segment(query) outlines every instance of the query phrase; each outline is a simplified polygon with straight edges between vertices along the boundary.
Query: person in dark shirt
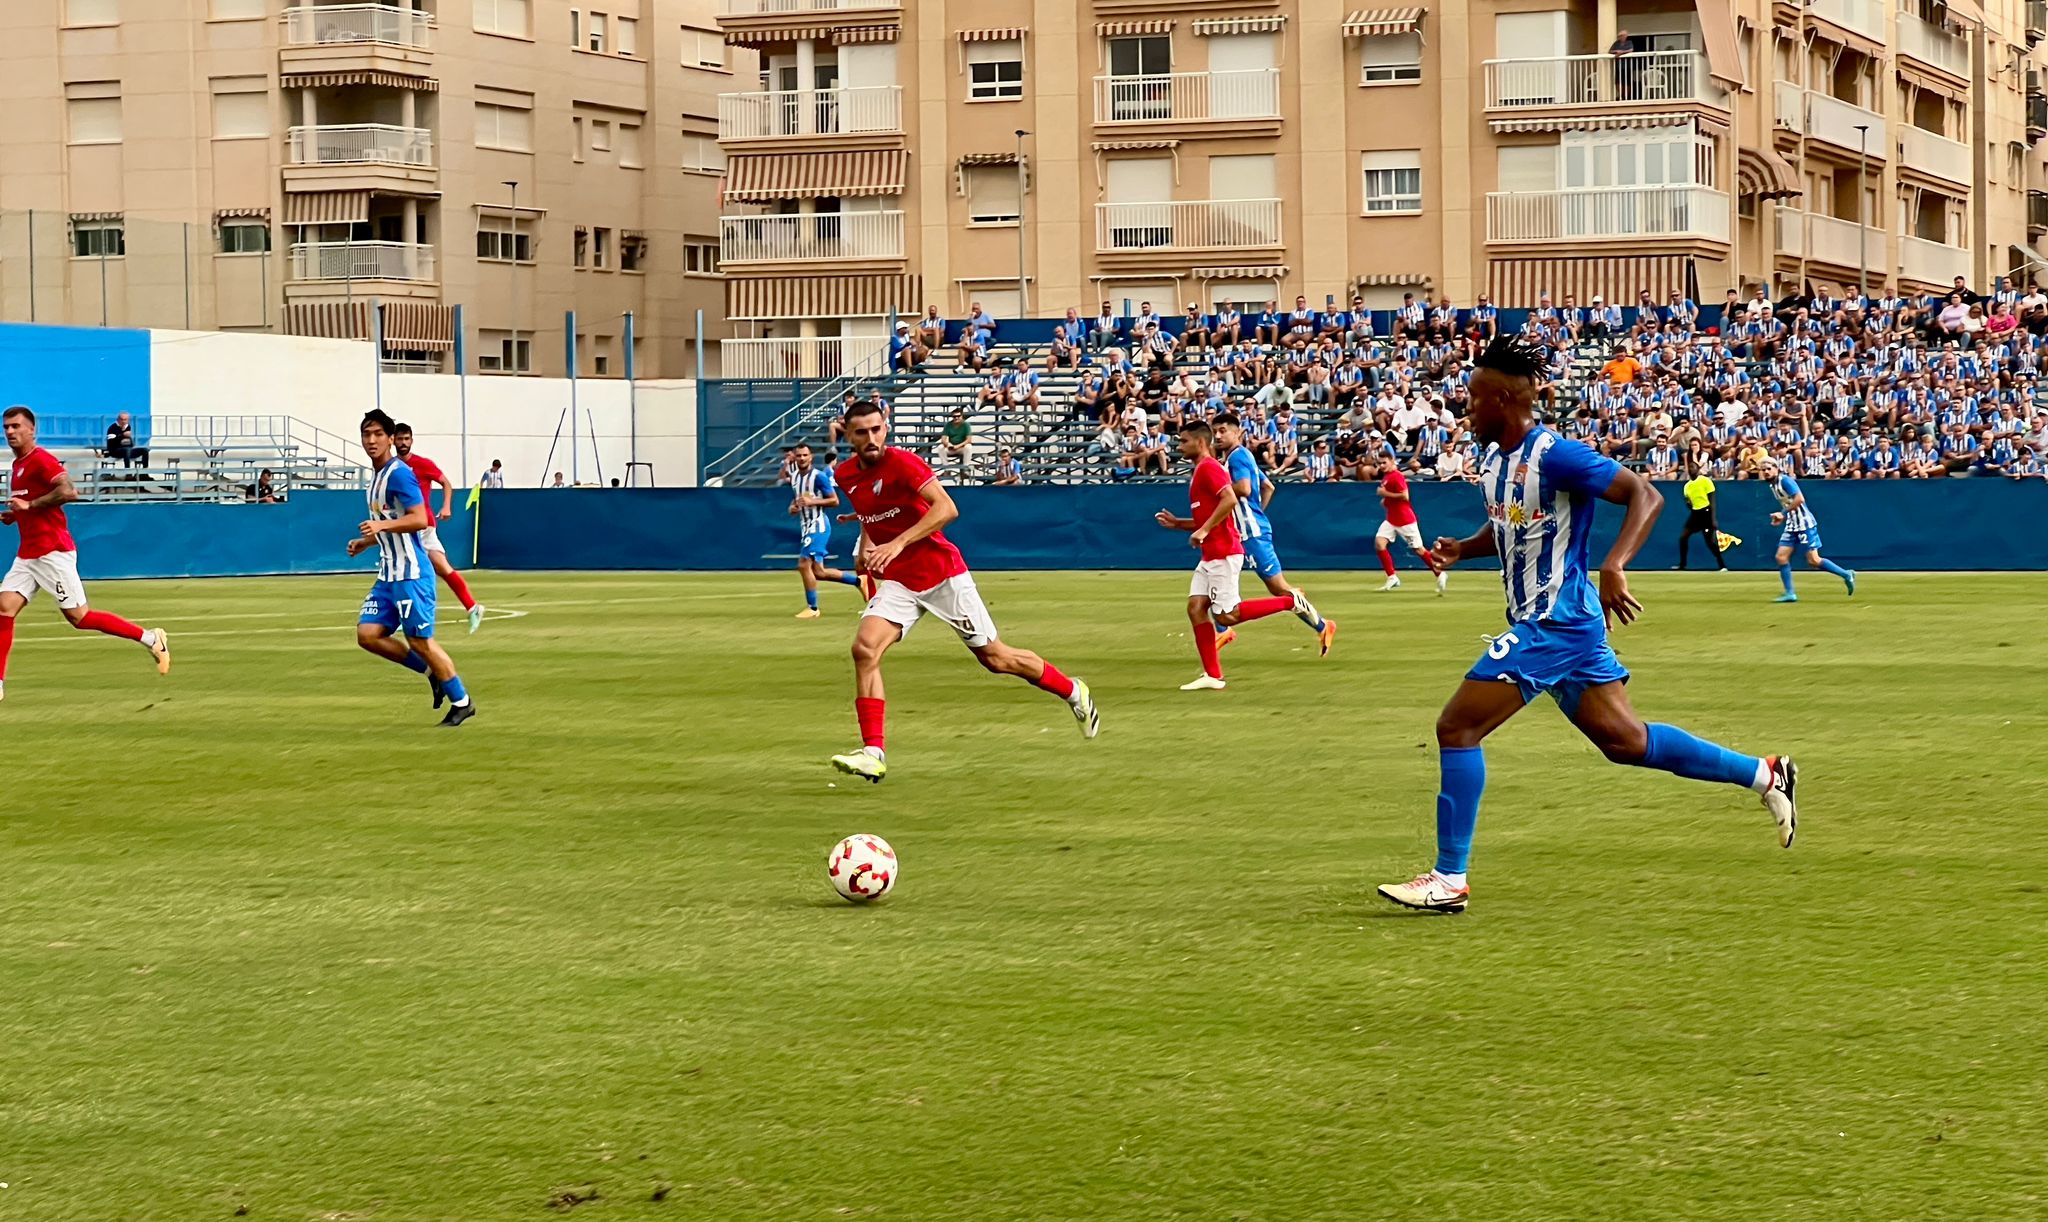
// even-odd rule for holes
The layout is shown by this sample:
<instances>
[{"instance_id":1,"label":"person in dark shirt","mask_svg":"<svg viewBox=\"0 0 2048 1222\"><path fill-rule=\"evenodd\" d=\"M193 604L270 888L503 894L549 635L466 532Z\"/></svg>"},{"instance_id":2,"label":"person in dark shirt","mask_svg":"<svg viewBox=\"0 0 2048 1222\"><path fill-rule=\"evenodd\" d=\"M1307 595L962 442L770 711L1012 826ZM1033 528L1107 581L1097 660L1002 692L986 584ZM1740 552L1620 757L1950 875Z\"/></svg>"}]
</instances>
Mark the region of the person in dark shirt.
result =
<instances>
[{"instance_id":1,"label":"person in dark shirt","mask_svg":"<svg viewBox=\"0 0 2048 1222\"><path fill-rule=\"evenodd\" d=\"M135 444L134 431L130 414L126 411L119 413L107 430L104 453L108 459L119 461L126 467L146 467L149 462L148 448L138 448Z\"/></svg>"}]
</instances>

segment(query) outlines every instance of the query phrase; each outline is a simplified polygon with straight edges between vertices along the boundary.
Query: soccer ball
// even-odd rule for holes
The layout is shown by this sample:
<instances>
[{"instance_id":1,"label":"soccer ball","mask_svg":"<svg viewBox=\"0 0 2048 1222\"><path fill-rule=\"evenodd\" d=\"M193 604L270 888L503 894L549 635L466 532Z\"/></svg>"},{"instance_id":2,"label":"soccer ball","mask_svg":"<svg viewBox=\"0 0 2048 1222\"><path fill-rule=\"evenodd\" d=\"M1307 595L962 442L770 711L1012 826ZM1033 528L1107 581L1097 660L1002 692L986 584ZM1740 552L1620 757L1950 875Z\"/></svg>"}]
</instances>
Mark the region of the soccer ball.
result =
<instances>
[{"instance_id":1,"label":"soccer ball","mask_svg":"<svg viewBox=\"0 0 2048 1222\"><path fill-rule=\"evenodd\" d=\"M897 857L890 845L879 837L864 834L850 836L839 842L828 855L828 876L834 888L844 898L857 904L881 898L893 888L899 873Z\"/></svg>"}]
</instances>

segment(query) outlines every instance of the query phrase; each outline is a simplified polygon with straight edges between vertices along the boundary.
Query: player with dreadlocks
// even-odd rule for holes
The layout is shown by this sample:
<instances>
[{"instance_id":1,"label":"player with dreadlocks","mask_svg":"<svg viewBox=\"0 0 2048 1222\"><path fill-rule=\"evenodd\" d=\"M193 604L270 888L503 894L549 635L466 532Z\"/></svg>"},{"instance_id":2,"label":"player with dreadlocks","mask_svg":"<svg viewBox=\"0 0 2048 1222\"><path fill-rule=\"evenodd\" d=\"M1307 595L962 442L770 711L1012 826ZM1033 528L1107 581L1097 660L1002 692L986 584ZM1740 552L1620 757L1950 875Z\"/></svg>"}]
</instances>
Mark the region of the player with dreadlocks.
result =
<instances>
[{"instance_id":1,"label":"player with dreadlocks","mask_svg":"<svg viewBox=\"0 0 2048 1222\"><path fill-rule=\"evenodd\" d=\"M1791 758L1744 756L1667 724L1645 724L1631 705L1625 685L1628 675L1608 642L1608 626L1633 623L1643 608L1627 587L1626 566L1647 539L1663 500L1647 481L1603 455L1536 422L1533 407L1546 361L1540 346L1518 335L1497 339L1477 361L1471 383L1470 427L1486 448L1480 478L1489 522L1468 539L1438 538L1434 551L1444 564L1497 555L1502 563L1509 628L1491 640L1436 722L1442 776L1437 802L1438 857L1434 868L1405 883L1381 885L1379 894L1406 907L1443 912L1462 912L1469 900L1467 861L1486 777L1481 742L1539 694L1549 693L1572 723L1612 761L1700 780L1745 786L1760 794L1784 847L1791 847L1796 829L1796 770ZM1587 568L1596 499L1625 507L1617 538L1599 568L1597 592Z\"/></svg>"}]
</instances>

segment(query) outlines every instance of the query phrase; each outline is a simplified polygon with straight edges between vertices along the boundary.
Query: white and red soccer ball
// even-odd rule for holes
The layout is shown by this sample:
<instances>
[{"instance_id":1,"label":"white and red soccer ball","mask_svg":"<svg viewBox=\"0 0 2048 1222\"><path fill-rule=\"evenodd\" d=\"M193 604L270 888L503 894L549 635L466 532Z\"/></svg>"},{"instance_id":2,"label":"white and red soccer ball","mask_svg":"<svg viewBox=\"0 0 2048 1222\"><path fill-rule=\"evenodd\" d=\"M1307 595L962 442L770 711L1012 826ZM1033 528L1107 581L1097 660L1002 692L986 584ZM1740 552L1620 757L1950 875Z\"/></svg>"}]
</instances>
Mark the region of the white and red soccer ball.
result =
<instances>
[{"instance_id":1,"label":"white and red soccer ball","mask_svg":"<svg viewBox=\"0 0 2048 1222\"><path fill-rule=\"evenodd\" d=\"M895 852L887 842L875 835L857 834L841 840L828 854L828 876L835 890L845 899L859 904L878 899L888 894L897 881L899 866Z\"/></svg>"}]
</instances>

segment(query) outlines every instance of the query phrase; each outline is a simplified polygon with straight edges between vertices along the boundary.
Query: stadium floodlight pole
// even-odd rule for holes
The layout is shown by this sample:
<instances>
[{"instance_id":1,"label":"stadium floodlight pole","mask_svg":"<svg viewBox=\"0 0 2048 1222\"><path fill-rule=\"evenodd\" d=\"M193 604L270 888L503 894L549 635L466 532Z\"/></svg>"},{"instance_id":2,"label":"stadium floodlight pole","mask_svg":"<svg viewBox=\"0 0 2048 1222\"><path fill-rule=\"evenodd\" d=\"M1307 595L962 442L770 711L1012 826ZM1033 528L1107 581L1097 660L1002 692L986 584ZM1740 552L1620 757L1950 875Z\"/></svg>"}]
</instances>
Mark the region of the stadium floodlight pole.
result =
<instances>
[{"instance_id":1,"label":"stadium floodlight pole","mask_svg":"<svg viewBox=\"0 0 2048 1222\"><path fill-rule=\"evenodd\" d=\"M1867 300L1868 282L1867 241L1870 217L1866 215L1869 205L1867 143L1869 124L1855 124L1855 128L1859 133L1859 177L1858 181L1859 199L1858 215L1859 219L1859 297Z\"/></svg>"},{"instance_id":2,"label":"stadium floodlight pole","mask_svg":"<svg viewBox=\"0 0 2048 1222\"><path fill-rule=\"evenodd\" d=\"M1016 140L1016 157L1017 187L1019 195L1018 240L1017 272L1019 297L1018 318L1028 317L1028 292L1026 266L1025 210L1026 174L1023 150L1023 140L1032 133L1022 129L1016 129L1014 133Z\"/></svg>"},{"instance_id":3,"label":"stadium floodlight pole","mask_svg":"<svg viewBox=\"0 0 2048 1222\"><path fill-rule=\"evenodd\" d=\"M511 296L508 304L511 314L509 361L500 363L512 365L510 372L516 375L519 371L517 366L519 337L517 300L518 296L518 285L516 247L518 232L517 180L502 180L510 192L510 212L511 242L513 258L508 260L508 288Z\"/></svg>"}]
</instances>

